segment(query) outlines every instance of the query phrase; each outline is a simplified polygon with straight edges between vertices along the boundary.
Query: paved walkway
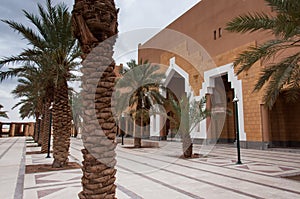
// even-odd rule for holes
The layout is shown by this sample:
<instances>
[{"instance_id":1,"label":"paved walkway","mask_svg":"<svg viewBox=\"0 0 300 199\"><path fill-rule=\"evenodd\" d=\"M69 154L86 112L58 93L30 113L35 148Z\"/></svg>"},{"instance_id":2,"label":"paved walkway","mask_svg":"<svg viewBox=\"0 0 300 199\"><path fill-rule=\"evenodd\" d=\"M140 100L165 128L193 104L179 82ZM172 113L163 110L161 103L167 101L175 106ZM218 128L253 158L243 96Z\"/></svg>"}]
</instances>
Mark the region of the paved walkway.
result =
<instances>
[{"instance_id":1,"label":"paved walkway","mask_svg":"<svg viewBox=\"0 0 300 199\"><path fill-rule=\"evenodd\" d=\"M118 162L117 167L117 198L122 199L132 198L136 199L143 198L147 199L174 198L184 199L193 198L197 199L204 198L288 198L300 198L300 182L281 177L286 176L300 174L300 154L287 152L275 151L265 151L245 149L241 150L243 165L236 165L236 152L235 148L222 145L215 146L206 158L198 158L186 160L177 158L181 155L181 145L177 142L160 142L160 148L149 148L133 149L118 145L117 150L117 158ZM24 180L23 199L47 199L76 198L81 189L81 170L78 169L60 171L26 174ZM25 138L9 138L7 139L0 139L1 154L6 154L1 156L1 185L0 189L1 193L0 198L15 198L21 190L17 187L22 187L22 169L20 169L24 155ZM82 147L82 143L80 139L72 139L70 151L70 160L81 162L82 158L80 150ZM26 155L26 164L31 164L52 163L52 158L46 159L44 154L35 154L31 155ZM195 153L199 152L201 146L195 144L194 151ZM39 150L39 147L27 147L27 151ZM5 156L10 154L17 154L12 158L5 159ZM6 166L9 161L14 161L13 167ZM6 182L3 180L9 180L10 184Z\"/></svg>"},{"instance_id":2,"label":"paved walkway","mask_svg":"<svg viewBox=\"0 0 300 199\"><path fill-rule=\"evenodd\" d=\"M25 137L20 137L18 138L0 138L0 199L22 199L23 186L25 169Z\"/></svg>"}]
</instances>

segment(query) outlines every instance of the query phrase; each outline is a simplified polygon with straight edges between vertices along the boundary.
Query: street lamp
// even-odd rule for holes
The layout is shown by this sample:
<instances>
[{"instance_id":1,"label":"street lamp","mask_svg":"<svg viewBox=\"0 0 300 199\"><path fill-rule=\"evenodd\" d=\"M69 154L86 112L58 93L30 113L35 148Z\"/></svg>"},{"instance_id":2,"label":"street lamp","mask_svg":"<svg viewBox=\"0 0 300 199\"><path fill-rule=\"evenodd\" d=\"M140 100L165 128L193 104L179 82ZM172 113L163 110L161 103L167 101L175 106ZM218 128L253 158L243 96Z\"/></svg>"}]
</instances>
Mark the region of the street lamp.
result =
<instances>
[{"instance_id":1,"label":"street lamp","mask_svg":"<svg viewBox=\"0 0 300 199\"><path fill-rule=\"evenodd\" d=\"M124 125L124 120L125 116L123 112L121 115L121 125L120 123L121 127L120 129L121 129L122 143L120 144L124 145L124 133L122 129L123 127L124 129L123 123Z\"/></svg>"},{"instance_id":2,"label":"street lamp","mask_svg":"<svg viewBox=\"0 0 300 199\"><path fill-rule=\"evenodd\" d=\"M51 130L52 126L51 128L52 120L52 114L53 102L51 102L51 106L49 108L50 112L49 121L50 125L49 123L49 131L48 146L47 154L46 158L51 158L50 154L50 150L51 136Z\"/></svg>"},{"instance_id":3,"label":"street lamp","mask_svg":"<svg viewBox=\"0 0 300 199\"><path fill-rule=\"evenodd\" d=\"M242 164L241 160L240 149L240 143L239 132L238 117L238 102L239 100L236 95L234 99L233 100L233 101L235 108L235 119L236 135L237 149L237 153L238 159L236 163L237 164Z\"/></svg>"},{"instance_id":4,"label":"street lamp","mask_svg":"<svg viewBox=\"0 0 300 199\"><path fill-rule=\"evenodd\" d=\"M39 141L40 137L40 128L41 124L42 116L39 116L38 121L38 129L37 142Z\"/></svg>"}]
</instances>

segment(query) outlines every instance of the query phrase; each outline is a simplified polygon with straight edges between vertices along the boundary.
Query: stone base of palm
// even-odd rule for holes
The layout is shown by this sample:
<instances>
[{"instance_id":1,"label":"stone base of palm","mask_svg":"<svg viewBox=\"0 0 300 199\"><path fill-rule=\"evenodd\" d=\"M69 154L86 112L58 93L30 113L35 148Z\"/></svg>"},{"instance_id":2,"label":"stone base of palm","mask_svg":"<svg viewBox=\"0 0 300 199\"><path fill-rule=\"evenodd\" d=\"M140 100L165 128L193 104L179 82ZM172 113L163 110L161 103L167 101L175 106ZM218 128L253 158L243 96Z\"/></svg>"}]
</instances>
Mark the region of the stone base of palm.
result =
<instances>
[{"instance_id":1,"label":"stone base of palm","mask_svg":"<svg viewBox=\"0 0 300 199\"><path fill-rule=\"evenodd\" d=\"M182 141L183 157L186 158L191 158L193 154L193 144L191 139L189 135L183 135L182 137Z\"/></svg>"},{"instance_id":2,"label":"stone base of palm","mask_svg":"<svg viewBox=\"0 0 300 199\"><path fill-rule=\"evenodd\" d=\"M183 153L183 157L186 158L191 158L193 154L193 144L191 143L188 145L183 144L183 149L184 149Z\"/></svg>"},{"instance_id":3,"label":"stone base of palm","mask_svg":"<svg viewBox=\"0 0 300 199\"><path fill-rule=\"evenodd\" d=\"M141 138L135 137L134 138L134 148L141 148Z\"/></svg>"}]
</instances>

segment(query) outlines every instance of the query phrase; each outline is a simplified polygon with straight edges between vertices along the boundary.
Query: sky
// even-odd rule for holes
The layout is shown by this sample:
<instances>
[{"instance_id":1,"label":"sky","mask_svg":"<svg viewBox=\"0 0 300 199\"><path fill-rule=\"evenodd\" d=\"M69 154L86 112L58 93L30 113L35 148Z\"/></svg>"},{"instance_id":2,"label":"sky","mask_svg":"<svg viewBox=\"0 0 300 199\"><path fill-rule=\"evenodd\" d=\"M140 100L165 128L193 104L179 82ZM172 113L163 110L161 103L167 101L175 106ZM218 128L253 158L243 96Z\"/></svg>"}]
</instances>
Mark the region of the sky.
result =
<instances>
[{"instance_id":1,"label":"sky","mask_svg":"<svg viewBox=\"0 0 300 199\"><path fill-rule=\"evenodd\" d=\"M120 53L116 52L116 64L125 63L131 59L136 59L138 43L143 43L157 32L165 27L184 13L196 4L202 0L115 0L116 7L120 9L118 17L119 29L119 34L129 38L131 47L126 46L126 43L115 44L121 49L122 49ZM30 25L24 16L22 10L25 10L31 13L37 13L37 3L45 4L45 0L1 0L0 9L0 19L4 20L8 19L30 26ZM26 41L19 35L11 29L4 23L0 21L0 59L6 57L19 54L27 45ZM15 87L17 83L17 79L9 79L0 83L0 103L5 107L2 110L8 111L9 119L0 118L0 121L20 121L18 107L11 111L11 109L20 99L14 99L10 93ZM53 4L64 2L71 10L75 0L52 0ZM11 65L3 66L2 70L9 67L18 67ZM133 36L129 36L137 32L139 33L139 37ZM30 118L23 121L31 121L34 119Z\"/></svg>"}]
</instances>

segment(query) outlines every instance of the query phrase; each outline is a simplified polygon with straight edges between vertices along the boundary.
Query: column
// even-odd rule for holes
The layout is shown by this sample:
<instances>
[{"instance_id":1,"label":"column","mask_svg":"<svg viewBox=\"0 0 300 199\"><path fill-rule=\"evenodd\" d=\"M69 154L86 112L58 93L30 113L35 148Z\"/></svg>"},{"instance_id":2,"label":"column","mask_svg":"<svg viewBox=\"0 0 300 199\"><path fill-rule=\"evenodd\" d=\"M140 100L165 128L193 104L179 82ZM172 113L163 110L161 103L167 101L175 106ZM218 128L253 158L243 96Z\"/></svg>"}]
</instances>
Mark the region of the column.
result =
<instances>
[{"instance_id":1,"label":"column","mask_svg":"<svg viewBox=\"0 0 300 199\"><path fill-rule=\"evenodd\" d=\"M2 126L3 128L1 121L0 123L0 138L2 135Z\"/></svg>"},{"instance_id":2,"label":"column","mask_svg":"<svg viewBox=\"0 0 300 199\"><path fill-rule=\"evenodd\" d=\"M9 135L10 137L14 137L15 133L15 124L13 123L10 124Z\"/></svg>"},{"instance_id":3,"label":"column","mask_svg":"<svg viewBox=\"0 0 300 199\"><path fill-rule=\"evenodd\" d=\"M24 129L23 127L24 131L23 129L24 135L24 136L28 136L29 134L29 125L28 124L24 124Z\"/></svg>"},{"instance_id":4,"label":"column","mask_svg":"<svg viewBox=\"0 0 300 199\"><path fill-rule=\"evenodd\" d=\"M128 117L126 115L125 120L125 132L124 132L126 136L128 133Z\"/></svg>"},{"instance_id":5,"label":"column","mask_svg":"<svg viewBox=\"0 0 300 199\"><path fill-rule=\"evenodd\" d=\"M270 128L269 124L270 126L269 119L269 108L266 106L262 104L260 105L261 107L261 115L262 121L261 119L262 125L262 142L266 143L267 144L271 141L270 138Z\"/></svg>"},{"instance_id":6,"label":"column","mask_svg":"<svg viewBox=\"0 0 300 199\"><path fill-rule=\"evenodd\" d=\"M213 139L212 132L212 124L211 117L207 117L206 120L206 128L207 140L210 142L211 139ZM212 106L211 101L211 94L206 94L206 109L209 111L211 111Z\"/></svg>"}]
</instances>

